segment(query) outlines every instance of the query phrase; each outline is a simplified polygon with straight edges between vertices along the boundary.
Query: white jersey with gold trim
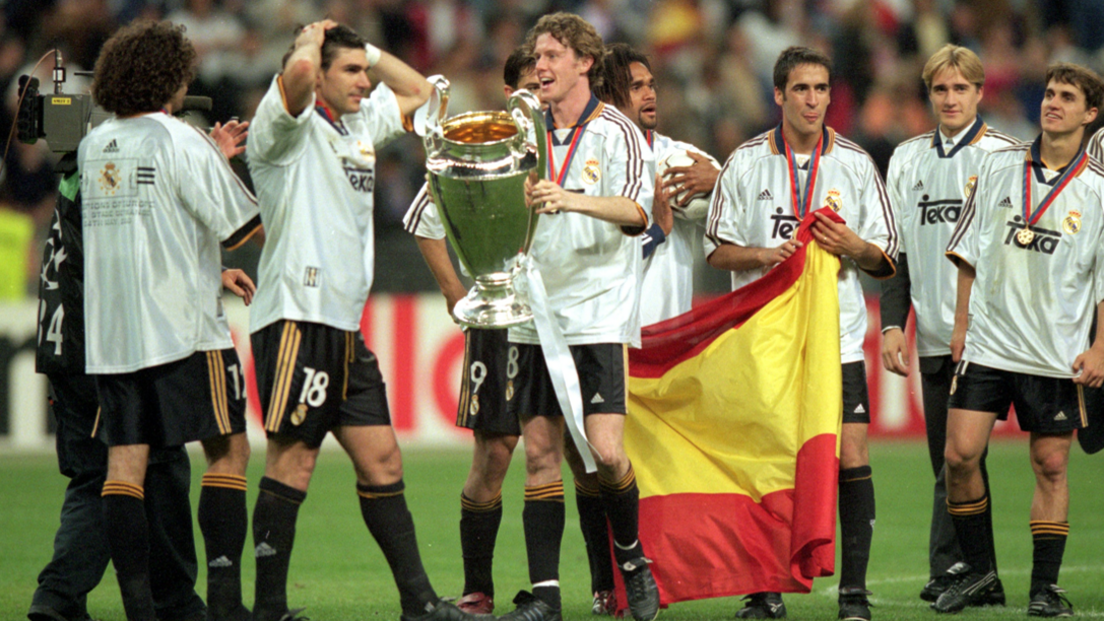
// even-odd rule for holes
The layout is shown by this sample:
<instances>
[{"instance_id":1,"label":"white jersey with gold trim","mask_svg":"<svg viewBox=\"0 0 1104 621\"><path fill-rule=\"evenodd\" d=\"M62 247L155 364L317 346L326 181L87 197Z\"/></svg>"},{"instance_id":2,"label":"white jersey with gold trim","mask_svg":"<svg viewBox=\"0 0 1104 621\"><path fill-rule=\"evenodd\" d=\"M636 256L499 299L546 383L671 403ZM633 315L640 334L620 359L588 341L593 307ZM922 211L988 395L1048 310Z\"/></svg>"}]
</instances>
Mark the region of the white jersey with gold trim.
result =
<instances>
[{"instance_id":1,"label":"white jersey with gold trim","mask_svg":"<svg viewBox=\"0 0 1104 621\"><path fill-rule=\"evenodd\" d=\"M704 243L707 257L724 243L745 247L776 247L793 237L799 225L793 206L788 164L781 128L777 127L748 141L735 150L723 167L712 201ZM899 248L896 227L884 184L870 156L857 145L825 127L818 174L809 209L813 211L825 206L831 206L859 237L881 249L893 265ZM864 360L863 346L867 324L866 307L857 264L849 258L842 258L839 279L841 358L843 363ZM731 273L734 290L763 276L769 269L755 269ZM808 173L808 162L800 167L798 183L803 187Z\"/></svg>"},{"instance_id":2,"label":"white jersey with gold trim","mask_svg":"<svg viewBox=\"0 0 1104 621\"><path fill-rule=\"evenodd\" d=\"M569 345L604 343L640 343L640 327L638 310L642 255L640 240L617 225L582 214L565 212L540 216L530 254L540 270L548 294L550 308L558 321ZM583 117L588 120L563 181L564 189L595 197L621 196L635 202L646 216L650 213L653 194L654 158L640 130L621 112L592 98ZM552 148L557 167L564 165L574 128L554 129L559 143ZM510 342L540 344L533 323L510 329Z\"/></svg>"},{"instance_id":3,"label":"white jersey with gold trim","mask_svg":"<svg viewBox=\"0 0 1104 621\"><path fill-rule=\"evenodd\" d=\"M247 154L266 230L266 242L259 264L259 278L251 312L252 333L280 319L319 323L342 330L357 331L374 275L373 194L377 148L404 132L402 115L395 94L384 84L379 84L357 112L332 120L325 110L312 104L295 118L286 111L278 75L262 100L250 128Z\"/></svg>"},{"instance_id":4,"label":"white jersey with gold trim","mask_svg":"<svg viewBox=\"0 0 1104 621\"><path fill-rule=\"evenodd\" d=\"M993 368L1046 377L1071 378L1074 359L1089 347L1088 335L1097 305L1104 297L1104 167L1091 156L1031 228L1031 238L1025 245L1016 235L1025 228L1023 187L1025 158L1031 153L1033 164L1031 178L1032 203L1037 207L1059 179L1059 172L1043 169L1038 139L1033 143L1025 143L993 152L983 163L975 193L968 201L947 249L947 256L974 266L977 271L970 298L969 320L963 359Z\"/></svg>"},{"instance_id":5,"label":"white jersey with gold trim","mask_svg":"<svg viewBox=\"0 0 1104 621\"><path fill-rule=\"evenodd\" d=\"M979 117L973 125L956 137L953 145L936 129L899 144L890 160L887 176L887 188L894 211L900 237L900 252L907 254L910 279L910 296L916 319L916 350L920 357L949 355L957 287L957 269L944 258L944 252L970 192L976 184L981 163L990 152L1019 143L1017 139L987 126Z\"/></svg>"},{"instance_id":6,"label":"white jersey with gold trim","mask_svg":"<svg viewBox=\"0 0 1104 621\"><path fill-rule=\"evenodd\" d=\"M652 255L643 261L643 277L641 287L641 304L640 309L642 325L648 325L674 317L690 310L693 297L694 260L703 256L702 239L707 214L703 213L699 219L693 220L676 217L672 230L666 237L664 243L658 245ZM657 163L675 151L691 151L713 159L702 150L688 143L675 140L657 132L652 132L652 148Z\"/></svg>"},{"instance_id":7,"label":"white jersey with gold trim","mask_svg":"<svg viewBox=\"0 0 1104 621\"><path fill-rule=\"evenodd\" d=\"M1104 163L1104 127L1102 127L1096 131L1087 142L1086 149L1090 156L1097 160L1099 162Z\"/></svg>"},{"instance_id":8,"label":"white jersey with gold trim","mask_svg":"<svg viewBox=\"0 0 1104 621\"><path fill-rule=\"evenodd\" d=\"M413 235L424 238L438 240L446 238L446 233L438 211L428 190L427 184L423 184L409 208L403 219L404 230Z\"/></svg>"},{"instance_id":9,"label":"white jersey with gold trim","mask_svg":"<svg viewBox=\"0 0 1104 621\"><path fill-rule=\"evenodd\" d=\"M232 347L229 328L221 303L222 286L220 244L234 248L260 226L256 200L231 170L229 163L210 138L192 126L161 112L123 119L111 118L84 137L78 151L78 165L81 172L82 222L85 263L86 370L91 374L122 374L182 359L196 352Z\"/></svg>"}]
</instances>

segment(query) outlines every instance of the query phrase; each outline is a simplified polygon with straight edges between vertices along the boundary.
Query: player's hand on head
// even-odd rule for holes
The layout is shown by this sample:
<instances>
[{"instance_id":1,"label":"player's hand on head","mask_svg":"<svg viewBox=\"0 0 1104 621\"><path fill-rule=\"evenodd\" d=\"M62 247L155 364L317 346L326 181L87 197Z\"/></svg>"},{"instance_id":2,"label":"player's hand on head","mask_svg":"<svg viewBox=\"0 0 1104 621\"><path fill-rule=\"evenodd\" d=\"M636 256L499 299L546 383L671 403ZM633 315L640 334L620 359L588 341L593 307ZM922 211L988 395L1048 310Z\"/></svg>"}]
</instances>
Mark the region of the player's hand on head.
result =
<instances>
[{"instance_id":1,"label":"player's hand on head","mask_svg":"<svg viewBox=\"0 0 1104 621\"><path fill-rule=\"evenodd\" d=\"M1098 388L1104 385L1104 348L1099 348L1094 346L1077 356L1072 366L1073 371L1078 374L1073 379L1074 383L1091 387Z\"/></svg>"},{"instance_id":2,"label":"player's hand on head","mask_svg":"<svg viewBox=\"0 0 1104 621\"><path fill-rule=\"evenodd\" d=\"M655 182L655 191L653 199L652 216L654 222L660 226L665 235L669 234L673 228L674 224L674 215L669 200L669 196L665 190L661 178L657 175Z\"/></svg>"},{"instance_id":3,"label":"player's hand on head","mask_svg":"<svg viewBox=\"0 0 1104 621\"><path fill-rule=\"evenodd\" d=\"M223 286L234 294L243 299L246 306L250 305L254 294L256 290L256 286L249 276L243 270L237 269L227 269L222 272L221 278Z\"/></svg>"},{"instance_id":4,"label":"player's hand on head","mask_svg":"<svg viewBox=\"0 0 1104 621\"><path fill-rule=\"evenodd\" d=\"M245 152L246 148L244 142L248 134L249 121L241 122L235 119L223 124L218 122L211 128L210 135L224 156L230 159Z\"/></svg>"},{"instance_id":5,"label":"player's hand on head","mask_svg":"<svg viewBox=\"0 0 1104 621\"><path fill-rule=\"evenodd\" d=\"M711 193L715 185L720 172L707 157L687 149L686 154L695 161L692 165L670 167L665 171L663 185L666 192L672 196L676 196L685 191L681 199L677 203L677 207L685 207L698 195Z\"/></svg>"},{"instance_id":6,"label":"player's hand on head","mask_svg":"<svg viewBox=\"0 0 1104 621\"><path fill-rule=\"evenodd\" d=\"M882 359L885 369L898 375L905 376L909 375L909 367L910 361L907 340L902 330L898 328L891 328L882 334Z\"/></svg>"}]
</instances>

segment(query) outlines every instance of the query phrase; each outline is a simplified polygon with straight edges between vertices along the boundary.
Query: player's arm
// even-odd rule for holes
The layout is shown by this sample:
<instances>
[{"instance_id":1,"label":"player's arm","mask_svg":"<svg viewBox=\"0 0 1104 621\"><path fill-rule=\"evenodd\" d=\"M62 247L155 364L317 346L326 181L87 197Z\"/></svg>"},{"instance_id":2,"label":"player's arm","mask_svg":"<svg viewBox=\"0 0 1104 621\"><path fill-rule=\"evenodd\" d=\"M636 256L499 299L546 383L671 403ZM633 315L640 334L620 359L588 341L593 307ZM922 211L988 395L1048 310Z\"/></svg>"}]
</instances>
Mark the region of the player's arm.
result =
<instances>
[{"instance_id":1,"label":"player's arm","mask_svg":"<svg viewBox=\"0 0 1104 621\"><path fill-rule=\"evenodd\" d=\"M957 289L954 322L950 346L953 361L957 363L961 360L964 349L969 315L969 305L973 284L976 277L976 271L974 267L966 262L959 260L958 265Z\"/></svg>"},{"instance_id":2,"label":"player's arm","mask_svg":"<svg viewBox=\"0 0 1104 621\"><path fill-rule=\"evenodd\" d=\"M467 293L454 269L447 247L445 239L434 239L415 235L415 239L419 249L446 300L448 308L450 313L457 302L464 297Z\"/></svg>"},{"instance_id":3,"label":"player's arm","mask_svg":"<svg viewBox=\"0 0 1104 621\"><path fill-rule=\"evenodd\" d=\"M302 29L295 39L293 51L285 63L280 79L286 109L291 116L296 117L312 103L316 84L321 72L321 47L324 41L326 31L337 26L336 22L327 19L309 24Z\"/></svg>"},{"instance_id":4,"label":"player's arm","mask_svg":"<svg viewBox=\"0 0 1104 621\"><path fill-rule=\"evenodd\" d=\"M535 213L546 214L561 212L574 212L586 215L627 228L644 230L648 224L648 219L642 207L636 202L626 197L618 196L596 197L569 191L549 180L540 180L533 184L526 180L526 196L529 204L544 203Z\"/></svg>"},{"instance_id":5,"label":"player's arm","mask_svg":"<svg viewBox=\"0 0 1104 621\"><path fill-rule=\"evenodd\" d=\"M379 59L375 62L370 58L372 76L389 87L394 93L403 117L409 117L428 100L433 90L433 86L428 82L424 76L404 62L386 51L379 50Z\"/></svg>"},{"instance_id":6,"label":"player's arm","mask_svg":"<svg viewBox=\"0 0 1104 621\"><path fill-rule=\"evenodd\" d=\"M880 306L882 329L882 361L886 370L904 376L909 374L910 355L904 331L911 307L910 282L907 257L904 252L898 256L896 275L882 283Z\"/></svg>"},{"instance_id":7,"label":"player's arm","mask_svg":"<svg viewBox=\"0 0 1104 621\"><path fill-rule=\"evenodd\" d=\"M1104 384L1104 329L1100 328L1104 325L1104 301L1097 304L1096 333L1094 341L1088 350L1078 355L1072 366L1073 371L1078 374L1073 379L1073 383L1098 388Z\"/></svg>"},{"instance_id":8,"label":"player's arm","mask_svg":"<svg viewBox=\"0 0 1104 621\"><path fill-rule=\"evenodd\" d=\"M865 241L845 224L840 222L836 222L821 213L813 213L819 221L813 225L814 239L820 244L823 249L835 255L851 257L863 270L873 274L892 274L894 267L888 256L877 245Z\"/></svg>"},{"instance_id":9,"label":"player's arm","mask_svg":"<svg viewBox=\"0 0 1104 621\"><path fill-rule=\"evenodd\" d=\"M256 290L256 286L252 280L243 270L237 269L223 269L221 276L223 287L242 299L245 305L249 306Z\"/></svg>"},{"instance_id":10,"label":"player's arm","mask_svg":"<svg viewBox=\"0 0 1104 621\"><path fill-rule=\"evenodd\" d=\"M793 255L804 244L795 240L788 240L781 245L773 248L747 247L725 242L719 245L707 258L707 263L714 268L730 271L742 271L772 267Z\"/></svg>"}]
</instances>

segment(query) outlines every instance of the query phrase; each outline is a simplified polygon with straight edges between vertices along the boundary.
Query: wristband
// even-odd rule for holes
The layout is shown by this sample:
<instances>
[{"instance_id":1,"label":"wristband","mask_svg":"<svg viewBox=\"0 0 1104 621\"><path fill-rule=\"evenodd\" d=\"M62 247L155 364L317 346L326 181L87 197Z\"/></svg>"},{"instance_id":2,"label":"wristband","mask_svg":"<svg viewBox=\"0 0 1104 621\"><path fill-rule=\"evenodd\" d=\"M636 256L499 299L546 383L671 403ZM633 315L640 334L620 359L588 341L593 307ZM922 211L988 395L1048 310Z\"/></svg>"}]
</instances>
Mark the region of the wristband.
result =
<instances>
[{"instance_id":1,"label":"wristband","mask_svg":"<svg viewBox=\"0 0 1104 621\"><path fill-rule=\"evenodd\" d=\"M369 68L374 67L381 60L382 51L377 47L370 43L366 43L364 47L366 56L368 62Z\"/></svg>"}]
</instances>

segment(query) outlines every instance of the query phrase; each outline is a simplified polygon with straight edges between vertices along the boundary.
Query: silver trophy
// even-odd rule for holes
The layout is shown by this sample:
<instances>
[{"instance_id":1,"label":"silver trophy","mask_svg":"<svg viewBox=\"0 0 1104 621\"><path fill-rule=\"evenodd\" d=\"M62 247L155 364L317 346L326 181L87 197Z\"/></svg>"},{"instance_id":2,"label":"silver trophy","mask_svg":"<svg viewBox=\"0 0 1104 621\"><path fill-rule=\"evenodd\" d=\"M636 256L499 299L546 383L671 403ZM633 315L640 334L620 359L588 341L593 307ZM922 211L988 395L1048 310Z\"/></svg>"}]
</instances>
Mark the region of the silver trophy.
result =
<instances>
[{"instance_id":1,"label":"silver trophy","mask_svg":"<svg viewBox=\"0 0 1104 621\"><path fill-rule=\"evenodd\" d=\"M537 214L526 204L524 186L527 177L544 178L546 173L546 133L540 103L534 95L524 90L517 91L508 99L507 112L470 112L444 120L448 91L448 81L438 77L434 84L441 98L440 114L428 120L424 135L428 188L439 212L448 237L463 266L476 282L467 296L456 304L452 314L464 325L481 328L503 328L531 321L532 315L526 297L514 287L514 278L521 271L520 259L528 252L537 223Z\"/></svg>"}]
</instances>

